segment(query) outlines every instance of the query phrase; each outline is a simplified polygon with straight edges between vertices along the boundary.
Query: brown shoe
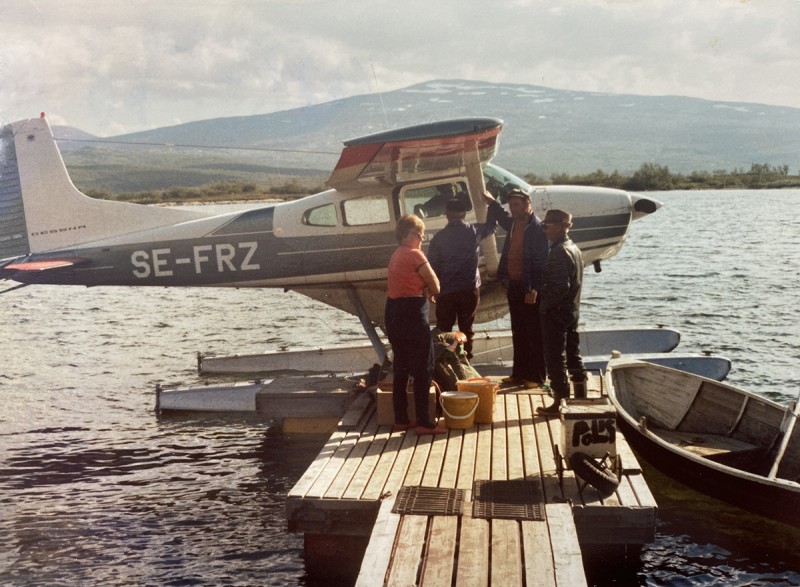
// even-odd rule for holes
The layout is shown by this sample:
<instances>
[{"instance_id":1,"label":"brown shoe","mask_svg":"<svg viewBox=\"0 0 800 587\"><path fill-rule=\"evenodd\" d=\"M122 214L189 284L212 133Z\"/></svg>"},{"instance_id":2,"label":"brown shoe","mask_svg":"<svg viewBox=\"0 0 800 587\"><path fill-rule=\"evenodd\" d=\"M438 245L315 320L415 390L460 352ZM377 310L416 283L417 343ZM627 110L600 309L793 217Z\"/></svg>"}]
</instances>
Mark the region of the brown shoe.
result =
<instances>
[{"instance_id":1,"label":"brown shoe","mask_svg":"<svg viewBox=\"0 0 800 587\"><path fill-rule=\"evenodd\" d=\"M414 425L415 424L407 423L402 423L400 424L394 424L392 428L392 432L404 432L413 427Z\"/></svg>"},{"instance_id":2,"label":"brown shoe","mask_svg":"<svg viewBox=\"0 0 800 587\"><path fill-rule=\"evenodd\" d=\"M501 383L509 385L519 385L523 384L525 380L513 376L509 376L502 379L501 378Z\"/></svg>"},{"instance_id":3,"label":"brown shoe","mask_svg":"<svg viewBox=\"0 0 800 587\"><path fill-rule=\"evenodd\" d=\"M543 384L542 383L530 380L523 380L522 384L525 388L530 389L535 389L542 388Z\"/></svg>"}]
</instances>

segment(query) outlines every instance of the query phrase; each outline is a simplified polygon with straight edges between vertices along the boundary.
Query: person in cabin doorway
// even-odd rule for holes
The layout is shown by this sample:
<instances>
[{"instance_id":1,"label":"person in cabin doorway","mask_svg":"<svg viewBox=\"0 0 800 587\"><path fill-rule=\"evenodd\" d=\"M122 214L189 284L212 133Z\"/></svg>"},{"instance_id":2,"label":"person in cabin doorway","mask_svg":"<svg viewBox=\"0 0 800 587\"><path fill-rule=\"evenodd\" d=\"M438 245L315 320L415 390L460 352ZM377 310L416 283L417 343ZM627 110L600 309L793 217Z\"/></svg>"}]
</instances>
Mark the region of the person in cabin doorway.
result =
<instances>
[{"instance_id":1,"label":"person in cabin doorway","mask_svg":"<svg viewBox=\"0 0 800 587\"><path fill-rule=\"evenodd\" d=\"M543 225L550 249L545 265L539 297L544 354L554 400L552 405L538 408L537 412L544 415L558 415L561 400L570 397L570 388L567 372L569 371L574 385L576 398L586 397L586 375L579 347L578 323L584 265L580 250L569 237L568 232L572 224L572 215L562 210L550 210L546 213Z\"/></svg>"},{"instance_id":2,"label":"person in cabin doorway","mask_svg":"<svg viewBox=\"0 0 800 587\"><path fill-rule=\"evenodd\" d=\"M415 214L422 219L443 216L446 212L446 202L456 196L457 188L456 184L452 183L446 183L436 186L436 193L428 200L422 204L418 204L414 210Z\"/></svg>"},{"instance_id":3,"label":"person in cabin doorway","mask_svg":"<svg viewBox=\"0 0 800 587\"><path fill-rule=\"evenodd\" d=\"M393 405L395 420L394 431L404 431L413 426L408 417L408 402L406 393L409 377L413 377L414 401L417 434L443 434L447 430L437 427L428 409L428 399L433 371L433 348L428 318L429 310L429 301L434 302L440 290L439 281L421 248L424 237L425 226L421 219L413 215L405 215L398 220L395 233L399 245L393 254L388 265L387 296L385 311L386 332L393 351Z\"/></svg>"},{"instance_id":4,"label":"person in cabin doorway","mask_svg":"<svg viewBox=\"0 0 800 587\"><path fill-rule=\"evenodd\" d=\"M436 327L444 333L450 332L457 322L460 331L466 335L464 346L467 359L472 359L473 335L473 325L480 298L480 276L478 268L481 240L494 233L496 228L487 224L470 224L465 221L468 197L453 197L446 202L446 212L448 224L433 237L428 248L428 258L433 269L440 281L441 290L436 300Z\"/></svg>"},{"instance_id":5,"label":"person in cabin doorway","mask_svg":"<svg viewBox=\"0 0 800 587\"><path fill-rule=\"evenodd\" d=\"M547 253L547 241L539 219L532 210L530 195L520 188L514 188L508 194L508 213L488 191L483 195L489 206L487 217L487 225L499 224L507 232L498 267L497 277L506 285L511 325L513 349L513 365L511 375L503 379L504 384L521 385L529 389L543 387L546 377L546 371L542 345L538 292Z\"/></svg>"}]
</instances>

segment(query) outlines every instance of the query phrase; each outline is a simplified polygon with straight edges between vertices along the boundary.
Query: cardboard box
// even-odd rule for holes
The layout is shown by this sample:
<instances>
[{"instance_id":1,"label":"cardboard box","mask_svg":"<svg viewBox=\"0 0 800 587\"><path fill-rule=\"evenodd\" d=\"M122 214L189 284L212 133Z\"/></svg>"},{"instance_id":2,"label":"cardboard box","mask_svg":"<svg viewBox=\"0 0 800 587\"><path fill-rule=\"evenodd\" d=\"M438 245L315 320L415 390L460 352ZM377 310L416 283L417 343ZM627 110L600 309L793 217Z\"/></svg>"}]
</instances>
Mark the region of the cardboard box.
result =
<instances>
[{"instance_id":1,"label":"cardboard box","mask_svg":"<svg viewBox=\"0 0 800 587\"><path fill-rule=\"evenodd\" d=\"M383 389L379 386L376 391L377 399L377 421L378 425L391 425L395 424L392 400L393 393L392 389ZM436 388L432 385L429 390L428 403L428 408L431 419L435 419L437 411L437 405ZM414 401L413 389L410 385L407 389L408 410L409 420L413 424L416 420L416 415Z\"/></svg>"},{"instance_id":2,"label":"cardboard box","mask_svg":"<svg viewBox=\"0 0 800 587\"><path fill-rule=\"evenodd\" d=\"M561 453L565 460L564 467L569 468L569 459L574 452L582 452L598 459L609 453L612 457L616 457L616 411L607 398L567 400L561 408L562 433L561 438Z\"/></svg>"}]
</instances>

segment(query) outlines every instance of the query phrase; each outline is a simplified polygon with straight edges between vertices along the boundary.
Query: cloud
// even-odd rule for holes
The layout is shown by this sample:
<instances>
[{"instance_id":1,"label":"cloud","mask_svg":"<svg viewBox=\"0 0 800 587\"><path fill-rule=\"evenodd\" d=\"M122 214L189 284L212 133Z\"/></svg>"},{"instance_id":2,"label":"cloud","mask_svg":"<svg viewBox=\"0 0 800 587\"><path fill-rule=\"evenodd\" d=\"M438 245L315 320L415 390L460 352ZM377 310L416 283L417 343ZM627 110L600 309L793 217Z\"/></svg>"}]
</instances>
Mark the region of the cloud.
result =
<instances>
[{"instance_id":1,"label":"cloud","mask_svg":"<svg viewBox=\"0 0 800 587\"><path fill-rule=\"evenodd\" d=\"M723 101L762 102L800 107L800 82L795 79L800 63L800 3L791 1L745 2L734 0L560 1L524 0L491 4L476 0L404 1L375 0L365 5L342 0L136 0L123 4L91 0L17 2L0 10L5 26L0 42L0 120L6 121L47 111L53 121L66 123L100 134L113 134L206 118L257 114L324 102L351 95L390 90L437 78L537 84L564 89L655 95L684 95Z\"/></svg>"}]
</instances>

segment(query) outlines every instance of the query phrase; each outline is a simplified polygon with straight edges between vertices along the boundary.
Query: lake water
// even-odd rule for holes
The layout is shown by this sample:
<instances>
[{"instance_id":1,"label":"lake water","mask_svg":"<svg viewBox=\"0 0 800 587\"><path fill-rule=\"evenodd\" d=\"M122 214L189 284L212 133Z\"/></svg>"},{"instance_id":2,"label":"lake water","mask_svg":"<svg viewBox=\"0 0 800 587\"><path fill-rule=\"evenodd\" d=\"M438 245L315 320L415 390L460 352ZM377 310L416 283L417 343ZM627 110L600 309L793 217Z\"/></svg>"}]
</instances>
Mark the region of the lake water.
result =
<instances>
[{"instance_id":1,"label":"lake water","mask_svg":"<svg viewBox=\"0 0 800 587\"><path fill-rule=\"evenodd\" d=\"M195 353L247 353L289 345L322 345L358 339L362 333L358 320L295 294L272 290L85 288L34 285L1 296L0 423L0 586L116 585L312 585L303 568L302 537L285 532L284 496L320 449L322 438L283 438L264 423L239 416L157 417L153 410L155 384L198 384L206 380L196 372ZM623 252L585 279L583 319L589 328L665 325L682 332L682 352L714 351L734 361L728 381L785 403L800 391L800 311L796 302L800 268L800 190L778 191L672 192L651 194L666 205L653 216L636 222ZM646 475L660 506L657 540L643 550L641 563L592 577L598 585L800 585L800 532L747 515L691 492L648 468Z\"/></svg>"}]
</instances>

